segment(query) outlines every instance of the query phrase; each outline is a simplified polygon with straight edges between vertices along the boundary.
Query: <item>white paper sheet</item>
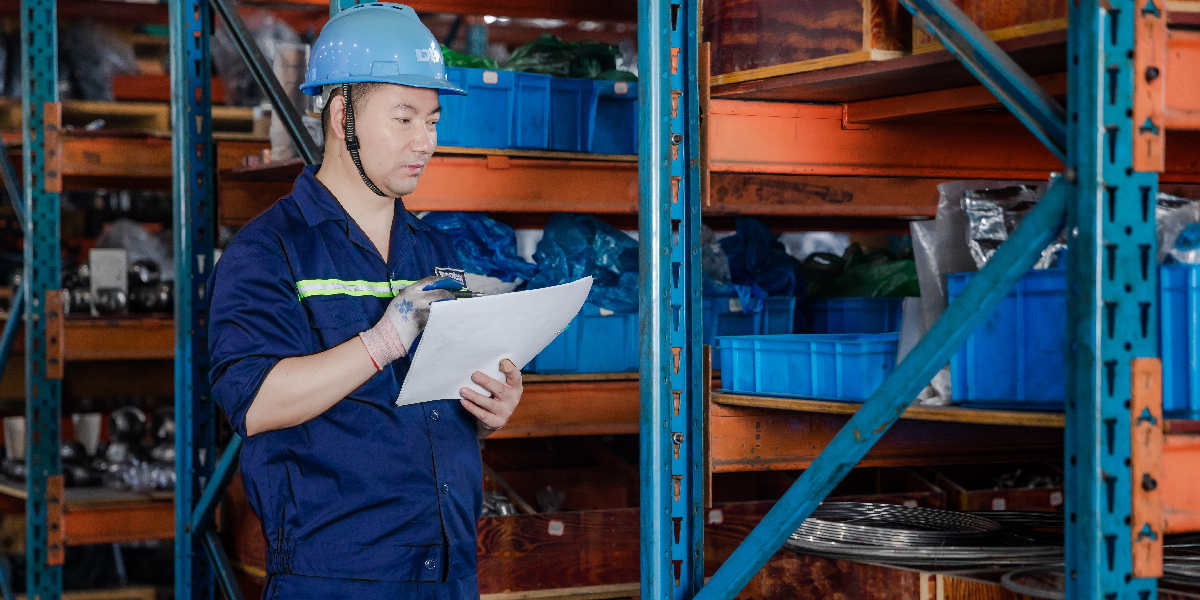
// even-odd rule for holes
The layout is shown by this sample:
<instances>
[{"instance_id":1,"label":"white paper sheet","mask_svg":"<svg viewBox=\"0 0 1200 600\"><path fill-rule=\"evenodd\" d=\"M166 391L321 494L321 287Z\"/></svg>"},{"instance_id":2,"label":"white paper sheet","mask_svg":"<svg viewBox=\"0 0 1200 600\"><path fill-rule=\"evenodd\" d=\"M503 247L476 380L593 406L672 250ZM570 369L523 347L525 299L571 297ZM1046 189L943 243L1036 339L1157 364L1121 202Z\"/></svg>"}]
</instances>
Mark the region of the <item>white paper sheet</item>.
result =
<instances>
[{"instance_id":1,"label":"white paper sheet","mask_svg":"<svg viewBox=\"0 0 1200 600\"><path fill-rule=\"evenodd\" d=\"M503 382L504 377L499 370L500 361L508 357L521 369L561 333L582 308L592 285L591 276L570 283L541 289L433 303L429 317L396 403L400 406L434 400L460 398L459 389L467 387L489 394L470 380L473 371L480 371Z\"/></svg>"}]
</instances>

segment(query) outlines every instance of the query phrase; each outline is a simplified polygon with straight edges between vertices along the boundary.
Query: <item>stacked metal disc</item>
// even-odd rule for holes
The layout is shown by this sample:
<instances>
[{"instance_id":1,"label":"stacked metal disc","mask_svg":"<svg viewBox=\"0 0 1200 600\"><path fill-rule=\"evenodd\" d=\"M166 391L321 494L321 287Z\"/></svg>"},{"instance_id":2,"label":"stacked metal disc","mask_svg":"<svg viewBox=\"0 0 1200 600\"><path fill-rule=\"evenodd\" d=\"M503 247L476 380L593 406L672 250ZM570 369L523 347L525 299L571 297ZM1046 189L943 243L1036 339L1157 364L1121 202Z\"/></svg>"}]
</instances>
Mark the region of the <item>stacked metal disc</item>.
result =
<instances>
[{"instance_id":1,"label":"stacked metal disc","mask_svg":"<svg viewBox=\"0 0 1200 600\"><path fill-rule=\"evenodd\" d=\"M1028 539L1013 539L1004 535L1004 528L994 520L981 515L927 508L863 503L824 503L791 535L786 546L794 551L836 558L846 558L906 565L974 565L986 563L1023 564L1061 557L1062 545L1030 545Z\"/></svg>"}]
</instances>

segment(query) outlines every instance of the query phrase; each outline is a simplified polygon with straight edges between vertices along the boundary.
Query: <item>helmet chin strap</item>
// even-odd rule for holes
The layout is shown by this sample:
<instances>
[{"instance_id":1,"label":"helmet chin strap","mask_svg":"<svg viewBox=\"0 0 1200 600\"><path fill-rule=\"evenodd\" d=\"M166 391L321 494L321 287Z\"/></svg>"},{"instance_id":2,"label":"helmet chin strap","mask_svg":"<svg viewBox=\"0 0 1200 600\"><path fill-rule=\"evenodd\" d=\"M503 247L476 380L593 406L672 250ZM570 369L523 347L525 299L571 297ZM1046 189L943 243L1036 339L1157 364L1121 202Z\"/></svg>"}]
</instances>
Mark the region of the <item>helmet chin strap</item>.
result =
<instances>
[{"instance_id":1,"label":"helmet chin strap","mask_svg":"<svg viewBox=\"0 0 1200 600\"><path fill-rule=\"evenodd\" d=\"M371 180L365 172L360 158L358 137L355 132L355 124L353 106L351 98L350 84L344 82L341 86L341 91L344 104L344 127L346 148L364 183L372 192L380 196L387 197Z\"/></svg>"}]
</instances>

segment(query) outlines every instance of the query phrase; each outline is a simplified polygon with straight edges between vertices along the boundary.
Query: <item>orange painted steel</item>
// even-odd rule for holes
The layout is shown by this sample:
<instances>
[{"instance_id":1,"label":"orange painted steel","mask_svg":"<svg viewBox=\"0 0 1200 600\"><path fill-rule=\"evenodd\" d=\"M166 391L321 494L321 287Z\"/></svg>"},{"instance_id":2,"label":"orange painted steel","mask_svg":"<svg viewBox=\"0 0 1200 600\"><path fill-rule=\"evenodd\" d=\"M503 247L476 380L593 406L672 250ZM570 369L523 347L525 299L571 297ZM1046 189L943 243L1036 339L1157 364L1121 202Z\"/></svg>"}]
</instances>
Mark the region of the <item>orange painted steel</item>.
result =
<instances>
[{"instance_id":1,"label":"orange painted steel","mask_svg":"<svg viewBox=\"0 0 1200 600\"><path fill-rule=\"evenodd\" d=\"M1163 70L1166 69L1168 39L1166 19L1163 12L1138 10L1135 16L1135 48L1134 85L1132 122L1134 126L1131 135L1134 169L1143 172L1163 172L1165 164L1166 107Z\"/></svg>"},{"instance_id":2,"label":"orange painted steel","mask_svg":"<svg viewBox=\"0 0 1200 600\"><path fill-rule=\"evenodd\" d=\"M1161 483L1163 500L1163 513L1166 533L1200 532L1200 487L1197 483L1197 473L1200 473L1200 433L1174 434L1168 433L1164 438L1162 454L1163 466Z\"/></svg>"},{"instance_id":3,"label":"orange painted steel","mask_svg":"<svg viewBox=\"0 0 1200 600\"><path fill-rule=\"evenodd\" d=\"M551 212L630 213L635 212L638 192L636 163L574 160L550 160L497 156L480 157L468 156L435 156L429 164L416 191L404 200L410 210L490 211L501 212Z\"/></svg>"},{"instance_id":4,"label":"orange painted steel","mask_svg":"<svg viewBox=\"0 0 1200 600\"><path fill-rule=\"evenodd\" d=\"M1190 30L1173 30L1169 32L1168 50L1164 80L1168 129L1177 129L1200 130L1200 79L1197 75L1197 65L1200 65L1200 31Z\"/></svg>"},{"instance_id":5,"label":"orange painted steel","mask_svg":"<svg viewBox=\"0 0 1200 600\"><path fill-rule=\"evenodd\" d=\"M122 502L87 504L79 505L68 502L63 510L65 543L69 546L127 542L156 539L172 539L174 535L174 514L173 503L169 500L148 500L140 502Z\"/></svg>"},{"instance_id":6,"label":"orange painted steel","mask_svg":"<svg viewBox=\"0 0 1200 600\"><path fill-rule=\"evenodd\" d=\"M1062 164L1014 121L968 122L946 118L934 120L910 120L873 125L865 129L843 129L841 106L714 100L710 106L710 168L715 172L747 172L785 174L896 176L966 178L978 177L1030 179L1045 179L1052 170L1062 170Z\"/></svg>"},{"instance_id":7,"label":"orange painted steel","mask_svg":"<svg viewBox=\"0 0 1200 600\"><path fill-rule=\"evenodd\" d=\"M713 172L771 173L775 174L933 177L956 178L1044 179L1053 171L1061 171L1064 165L1044 148L1016 119L1006 115L950 114L931 119L912 119L873 124L863 129L844 129L842 106L726 100L713 100L710 106L709 166ZM1200 182L1200 133L1179 130L1167 136L1168 149L1166 170L1161 179L1166 182Z\"/></svg>"},{"instance_id":8,"label":"orange painted steel","mask_svg":"<svg viewBox=\"0 0 1200 600\"><path fill-rule=\"evenodd\" d=\"M1159 358L1137 358L1132 360L1130 409L1131 437L1130 470L1131 474L1131 511L1130 524L1132 545L1133 573L1135 577L1161 577L1163 572L1163 536L1162 491L1158 483L1162 478L1163 421L1162 410L1162 366Z\"/></svg>"}]
</instances>

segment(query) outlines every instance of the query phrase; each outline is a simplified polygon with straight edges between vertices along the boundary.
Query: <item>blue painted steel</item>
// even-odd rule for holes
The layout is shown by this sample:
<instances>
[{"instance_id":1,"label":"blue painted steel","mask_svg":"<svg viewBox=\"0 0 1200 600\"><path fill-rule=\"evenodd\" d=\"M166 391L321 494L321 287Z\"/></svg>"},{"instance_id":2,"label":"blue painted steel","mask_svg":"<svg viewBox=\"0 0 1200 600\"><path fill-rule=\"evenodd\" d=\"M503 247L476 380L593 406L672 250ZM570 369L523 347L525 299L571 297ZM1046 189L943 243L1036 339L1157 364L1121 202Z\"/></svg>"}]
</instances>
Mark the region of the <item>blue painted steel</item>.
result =
<instances>
[{"instance_id":1,"label":"blue painted steel","mask_svg":"<svg viewBox=\"0 0 1200 600\"><path fill-rule=\"evenodd\" d=\"M663 600L691 598L703 581L703 419L700 293L698 88L696 83L697 43L696 37L697 2L691 1L639 0L639 68L644 77L639 116L641 136L639 150L640 220L641 362L641 598Z\"/></svg>"},{"instance_id":2,"label":"blue painted steel","mask_svg":"<svg viewBox=\"0 0 1200 600\"><path fill-rule=\"evenodd\" d=\"M9 314L4 327L2 337L0 337L0 373L3 373L7 365L17 334L24 320L25 295L28 287L27 280L23 279L11 302Z\"/></svg>"},{"instance_id":3,"label":"blue painted steel","mask_svg":"<svg viewBox=\"0 0 1200 600\"><path fill-rule=\"evenodd\" d=\"M1042 198L987 264L864 405L835 436L818 457L736 549L697 596L697 600L732 599L794 531L882 436L913 401L920 391L973 331L991 312L1025 271L1033 266L1045 246L1057 236L1065 213L1069 188L1056 178Z\"/></svg>"},{"instance_id":4,"label":"blue painted steel","mask_svg":"<svg viewBox=\"0 0 1200 600\"><path fill-rule=\"evenodd\" d=\"M19 224L23 232L26 225L24 208L23 204L24 200L22 189L11 163L6 156L0 162L0 178L2 178L6 193L14 210Z\"/></svg>"},{"instance_id":5,"label":"blue painted steel","mask_svg":"<svg viewBox=\"0 0 1200 600\"><path fill-rule=\"evenodd\" d=\"M0 555L0 597L4 600L16 600L16 596L13 592L11 584L12 578L12 573L11 564L7 556Z\"/></svg>"},{"instance_id":6,"label":"blue painted steel","mask_svg":"<svg viewBox=\"0 0 1200 600\"><path fill-rule=\"evenodd\" d=\"M340 11L353 6L364 3L369 0L330 0L330 17L335 16Z\"/></svg>"},{"instance_id":7,"label":"blue painted steel","mask_svg":"<svg viewBox=\"0 0 1200 600\"><path fill-rule=\"evenodd\" d=\"M48 378L45 344L46 332L45 291L60 288L59 194L46 190L44 112L46 103L57 103L57 29L55 0L23 0L21 4L21 62L23 126L23 184L25 209L24 258L25 303L27 316L26 341L26 460L28 471L26 510L26 587L29 598L51 599L60 597L62 587L61 566L48 565L47 478L62 474L59 457L61 405L61 381Z\"/></svg>"},{"instance_id":8,"label":"blue painted steel","mask_svg":"<svg viewBox=\"0 0 1200 600\"><path fill-rule=\"evenodd\" d=\"M232 566L216 532L210 529L203 534L203 540L204 546L215 571L217 579L226 600L243 600L244 598L238 585Z\"/></svg>"},{"instance_id":9,"label":"blue painted steel","mask_svg":"<svg viewBox=\"0 0 1200 600\"><path fill-rule=\"evenodd\" d=\"M239 454L243 441L241 436L234 434L223 452L219 461L216 466L190 516L191 530L203 533L211 522L214 507L224 492L226 486L236 470Z\"/></svg>"},{"instance_id":10,"label":"blue painted steel","mask_svg":"<svg viewBox=\"0 0 1200 600\"><path fill-rule=\"evenodd\" d=\"M201 532L190 528L193 504L209 478L215 453L215 411L207 380L207 300L204 295L205 284L213 263L215 182L210 90L211 66L209 45L211 14L206 0L173 0L169 3L173 139L173 176L175 283L175 410L177 416L175 510L175 597L180 600L209 600L214 597L213 576L205 561Z\"/></svg>"},{"instance_id":11,"label":"blue painted steel","mask_svg":"<svg viewBox=\"0 0 1200 600\"><path fill-rule=\"evenodd\" d=\"M210 0L211 7L219 14L224 21L235 45L245 60L250 71L272 104L273 114L282 119L283 124L297 151L306 164L316 164L320 162L320 150L312 139L302 121L301 116L283 89L244 23L239 13L227 0Z\"/></svg>"},{"instance_id":12,"label":"blue painted steel","mask_svg":"<svg viewBox=\"0 0 1200 600\"><path fill-rule=\"evenodd\" d=\"M1127 579L1131 573L1131 525L1124 521L1131 514L1130 431L1129 400L1132 358L1158 355L1157 275L1155 245L1155 204L1158 176L1132 171L1133 110L1135 14L1152 0L1080 0L1071 6L1068 47L1069 171L1078 179L1069 210L1068 317L1070 332L1066 418L1066 589L1068 599L1150 599L1156 595L1156 579Z\"/></svg>"},{"instance_id":13,"label":"blue painted steel","mask_svg":"<svg viewBox=\"0 0 1200 600\"><path fill-rule=\"evenodd\" d=\"M950 0L899 0L917 19L922 20L930 33L937 37L967 68L982 83L1015 115L1025 124L1036 137L1061 159L1065 160L1067 147L1065 115L1063 108L1026 73Z\"/></svg>"}]
</instances>

